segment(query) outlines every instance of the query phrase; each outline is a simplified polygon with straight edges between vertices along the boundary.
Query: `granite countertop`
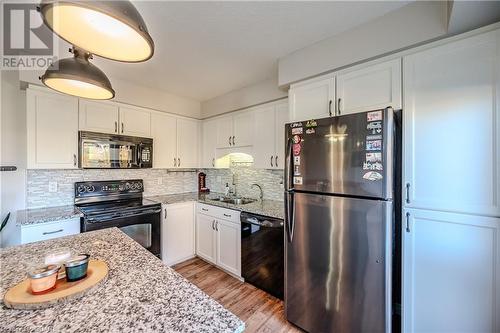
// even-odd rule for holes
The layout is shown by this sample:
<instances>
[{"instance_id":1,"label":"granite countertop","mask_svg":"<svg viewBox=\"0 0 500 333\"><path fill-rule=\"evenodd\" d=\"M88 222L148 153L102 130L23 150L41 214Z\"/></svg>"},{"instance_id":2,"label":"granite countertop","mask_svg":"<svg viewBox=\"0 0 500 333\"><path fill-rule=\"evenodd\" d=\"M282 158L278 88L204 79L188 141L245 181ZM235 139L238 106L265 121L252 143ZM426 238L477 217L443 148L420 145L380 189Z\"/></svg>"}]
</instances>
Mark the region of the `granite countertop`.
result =
<instances>
[{"instance_id":1,"label":"granite countertop","mask_svg":"<svg viewBox=\"0 0 500 333\"><path fill-rule=\"evenodd\" d=\"M73 218L82 216L81 212L73 205L68 205L64 206L40 208L20 210L16 212L16 224L21 226L42 223L60 220Z\"/></svg>"},{"instance_id":2,"label":"granite countertop","mask_svg":"<svg viewBox=\"0 0 500 333\"><path fill-rule=\"evenodd\" d=\"M89 253L92 258L107 261L109 268L109 274L107 280L80 299L39 310L18 310L8 309L2 303L0 310L2 332L138 332L243 332L244 323L214 300L173 270L165 265L157 258L118 229L111 228L40 242L2 249L0 251L0 260L2 267L0 274L0 295L2 299L8 289L25 278L27 267L33 264L43 262L44 252L57 247L68 247L74 252Z\"/></svg>"},{"instance_id":3,"label":"granite countertop","mask_svg":"<svg viewBox=\"0 0 500 333\"><path fill-rule=\"evenodd\" d=\"M232 204L219 201L210 200L209 198L223 196L223 193L214 193L200 194L197 192L191 192L187 193L147 197L147 199L164 204L170 204L191 201L196 201L212 205L226 208L236 210L248 212L281 219L284 219L284 203L281 201L264 199L255 201L256 202L240 205Z\"/></svg>"}]
</instances>

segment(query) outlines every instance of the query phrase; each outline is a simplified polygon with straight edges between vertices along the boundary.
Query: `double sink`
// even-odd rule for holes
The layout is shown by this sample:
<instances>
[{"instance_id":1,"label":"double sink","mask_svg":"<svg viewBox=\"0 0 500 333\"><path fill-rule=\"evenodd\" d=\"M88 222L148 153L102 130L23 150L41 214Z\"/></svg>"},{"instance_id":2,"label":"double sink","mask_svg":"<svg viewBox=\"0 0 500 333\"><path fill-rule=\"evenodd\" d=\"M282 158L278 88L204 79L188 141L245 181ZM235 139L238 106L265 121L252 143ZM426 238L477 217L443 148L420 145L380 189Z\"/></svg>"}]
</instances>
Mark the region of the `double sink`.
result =
<instances>
[{"instance_id":1,"label":"double sink","mask_svg":"<svg viewBox=\"0 0 500 333\"><path fill-rule=\"evenodd\" d=\"M242 205L252 203L258 200L254 199L237 197L230 197L220 196L218 197L209 197L208 200L221 202L238 205Z\"/></svg>"}]
</instances>

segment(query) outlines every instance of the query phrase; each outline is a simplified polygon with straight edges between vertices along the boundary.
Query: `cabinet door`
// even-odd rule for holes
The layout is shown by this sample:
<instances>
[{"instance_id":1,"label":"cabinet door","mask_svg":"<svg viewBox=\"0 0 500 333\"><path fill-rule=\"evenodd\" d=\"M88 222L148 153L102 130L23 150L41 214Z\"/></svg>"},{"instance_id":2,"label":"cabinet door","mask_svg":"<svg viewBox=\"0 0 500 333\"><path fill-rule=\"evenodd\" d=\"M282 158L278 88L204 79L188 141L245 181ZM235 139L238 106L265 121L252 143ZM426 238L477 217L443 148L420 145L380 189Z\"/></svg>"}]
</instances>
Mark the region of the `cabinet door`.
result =
<instances>
[{"instance_id":1,"label":"cabinet door","mask_svg":"<svg viewBox=\"0 0 500 333\"><path fill-rule=\"evenodd\" d=\"M321 118L328 117L331 109L332 115L334 112L334 107L333 103L334 99L335 81L333 77L325 78L304 83L292 87L289 91L290 115L290 121L301 121L316 118Z\"/></svg>"},{"instance_id":2,"label":"cabinet door","mask_svg":"<svg viewBox=\"0 0 500 333\"><path fill-rule=\"evenodd\" d=\"M176 126L176 118L168 115L153 113L151 116L151 135L153 138L153 145L154 143L153 152L154 153L153 162L155 168L170 168L174 167L174 158L176 158L176 143L177 137Z\"/></svg>"},{"instance_id":3,"label":"cabinet door","mask_svg":"<svg viewBox=\"0 0 500 333\"><path fill-rule=\"evenodd\" d=\"M254 116L254 112L250 111L249 112L239 113L234 115L233 120L234 131L233 136L232 142L234 146L249 146L253 145L253 138L254 120L255 120Z\"/></svg>"},{"instance_id":4,"label":"cabinet door","mask_svg":"<svg viewBox=\"0 0 500 333\"><path fill-rule=\"evenodd\" d=\"M500 246L499 241L500 219L477 216L408 209L408 225L403 228L403 332L413 333L436 332L498 332L500 328L500 317L498 311L500 307Z\"/></svg>"},{"instance_id":5,"label":"cabinet door","mask_svg":"<svg viewBox=\"0 0 500 333\"><path fill-rule=\"evenodd\" d=\"M78 99L74 97L37 91L28 89L27 92L27 145L28 151L27 162L28 168L37 169L70 169L77 168L78 140Z\"/></svg>"},{"instance_id":6,"label":"cabinet door","mask_svg":"<svg viewBox=\"0 0 500 333\"><path fill-rule=\"evenodd\" d=\"M404 181L409 186L406 206L410 207L487 215L500 216L500 115L498 109L500 105L500 74L499 31L494 31L427 50L404 58L404 93L405 97L404 114Z\"/></svg>"},{"instance_id":7,"label":"cabinet door","mask_svg":"<svg viewBox=\"0 0 500 333\"><path fill-rule=\"evenodd\" d=\"M383 108L391 106L395 109L401 109L401 94L402 90L401 83L401 59L396 59L390 61L343 73L337 74L336 79L337 91L336 95L337 101L336 109L338 114L347 114L377 109Z\"/></svg>"},{"instance_id":8,"label":"cabinet door","mask_svg":"<svg viewBox=\"0 0 500 333\"><path fill-rule=\"evenodd\" d=\"M151 133L151 114L148 110L137 109L129 107L120 107L120 133L126 135L144 137L150 137Z\"/></svg>"},{"instance_id":9,"label":"cabinet door","mask_svg":"<svg viewBox=\"0 0 500 333\"><path fill-rule=\"evenodd\" d=\"M181 119L177 119L177 167L186 168L194 168L198 167L199 124L196 120Z\"/></svg>"},{"instance_id":10,"label":"cabinet door","mask_svg":"<svg viewBox=\"0 0 500 333\"><path fill-rule=\"evenodd\" d=\"M224 117L216 119L217 123L217 147L220 148L228 147L232 146L233 126L233 117L231 116L226 116L228 117Z\"/></svg>"},{"instance_id":11,"label":"cabinet door","mask_svg":"<svg viewBox=\"0 0 500 333\"><path fill-rule=\"evenodd\" d=\"M270 169L274 167L275 151L275 110L274 106L263 106L265 107L260 107L255 110L254 139L253 151L254 163L254 168Z\"/></svg>"},{"instance_id":12,"label":"cabinet door","mask_svg":"<svg viewBox=\"0 0 500 333\"><path fill-rule=\"evenodd\" d=\"M172 265L183 261L193 257L195 252L194 235L194 209L193 202L189 202L185 203L168 205L163 205L163 213L165 218L162 227L162 261L168 265Z\"/></svg>"},{"instance_id":13,"label":"cabinet door","mask_svg":"<svg viewBox=\"0 0 500 333\"><path fill-rule=\"evenodd\" d=\"M214 168L215 166L217 139L217 120L209 120L203 122L202 129L202 135L203 141L202 139L203 144L202 161L201 166L204 168Z\"/></svg>"},{"instance_id":14,"label":"cabinet door","mask_svg":"<svg viewBox=\"0 0 500 333\"><path fill-rule=\"evenodd\" d=\"M222 268L238 276L241 276L241 236L240 223L231 222L220 219L216 221L217 245L217 265Z\"/></svg>"},{"instance_id":15,"label":"cabinet door","mask_svg":"<svg viewBox=\"0 0 500 333\"><path fill-rule=\"evenodd\" d=\"M286 103L281 103L275 106L275 127L274 131L275 135L275 149L276 153L274 164L274 169L283 169L285 161L285 125L288 121L288 115L289 117L288 108L288 102L284 102Z\"/></svg>"},{"instance_id":16,"label":"cabinet door","mask_svg":"<svg viewBox=\"0 0 500 333\"><path fill-rule=\"evenodd\" d=\"M117 134L119 130L118 122L119 114L119 110L118 106L113 104L93 101L84 99L79 99L79 129L81 130L105 133Z\"/></svg>"},{"instance_id":17,"label":"cabinet door","mask_svg":"<svg viewBox=\"0 0 500 333\"><path fill-rule=\"evenodd\" d=\"M196 227L196 254L202 258L216 265L216 243L215 222L215 218L202 214L197 214Z\"/></svg>"}]
</instances>

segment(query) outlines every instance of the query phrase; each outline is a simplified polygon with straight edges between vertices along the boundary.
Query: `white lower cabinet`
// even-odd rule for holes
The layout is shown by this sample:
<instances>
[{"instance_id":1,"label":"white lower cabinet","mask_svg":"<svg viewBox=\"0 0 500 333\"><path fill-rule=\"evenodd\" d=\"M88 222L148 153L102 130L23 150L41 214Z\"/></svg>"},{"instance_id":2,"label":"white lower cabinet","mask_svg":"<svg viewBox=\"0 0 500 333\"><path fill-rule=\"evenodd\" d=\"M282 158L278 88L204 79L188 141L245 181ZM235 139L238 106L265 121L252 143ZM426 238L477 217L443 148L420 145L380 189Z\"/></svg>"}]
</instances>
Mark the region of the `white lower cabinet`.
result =
<instances>
[{"instance_id":1,"label":"white lower cabinet","mask_svg":"<svg viewBox=\"0 0 500 333\"><path fill-rule=\"evenodd\" d=\"M42 241L60 237L72 235L80 233L80 217L75 218L55 221L51 222L35 224L31 225L26 225L21 227L21 244Z\"/></svg>"},{"instance_id":2,"label":"white lower cabinet","mask_svg":"<svg viewBox=\"0 0 500 333\"><path fill-rule=\"evenodd\" d=\"M403 227L403 333L446 332L500 332L500 219L489 217L411 209L405 210L407 220Z\"/></svg>"},{"instance_id":3,"label":"white lower cabinet","mask_svg":"<svg viewBox=\"0 0 500 333\"><path fill-rule=\"evenodd\" d=\"M195 253L194 215L194 202L186 202L184 203L162 205L163 211L163 218L161 230L162 236L162 261L168 265L172 265L194 257Z\"/></svg>"},{"instance_id":4,"label":"white lower cabinet","mask_svg":"<svg viewBox=\"0 0 500 333\"><path fill-rule=\"evenodd\" d=\"M240 212L212 206L199 204L200 208L198 210L196 228L196 254L200 257L236 276L241 276L241 235L239 218Z\"/></svg>"}]
</instances>

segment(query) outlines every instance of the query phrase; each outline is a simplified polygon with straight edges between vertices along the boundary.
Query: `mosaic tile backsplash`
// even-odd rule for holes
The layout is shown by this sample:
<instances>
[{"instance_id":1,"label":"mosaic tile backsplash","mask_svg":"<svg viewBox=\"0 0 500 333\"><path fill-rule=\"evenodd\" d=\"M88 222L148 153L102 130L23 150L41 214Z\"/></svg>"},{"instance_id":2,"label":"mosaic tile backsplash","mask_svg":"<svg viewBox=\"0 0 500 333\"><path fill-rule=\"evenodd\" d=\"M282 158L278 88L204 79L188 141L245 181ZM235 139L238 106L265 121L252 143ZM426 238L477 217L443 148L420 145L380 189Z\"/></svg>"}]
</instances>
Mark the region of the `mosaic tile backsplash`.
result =
<instances>
[{"instance_id":1,"label":"mosaic tile backsplash","mask_svg":"<svg viewBox=\"0 0 500 333\"><path fill-rule=\"evenodd\" d=\"M179 171L173 172L166 169L152 169L130 170L123 169L107 170L27 170L27 189L26 204L27 208L35 208L67 205L73 204L74 198L74 183L81 181L91 181L125 179L144 179L144 196L149 196L180 193L197 191L197 172L187 171ZM241 196L258 198L259 190L255 187L251 187L251 184L256 183L262 186L265 199L278 200L283 201L283 171L277 170L271 170L255 169L247 167L233 167L229 169L209 169L203 170L207 175L207 186L214 192L224 192L226 182L231 187L236 188L236 193ZM56 191L49 192L49 182L57 183ZM232 185L234 179L236 186Z\"/></svg>"}]
</instances>

